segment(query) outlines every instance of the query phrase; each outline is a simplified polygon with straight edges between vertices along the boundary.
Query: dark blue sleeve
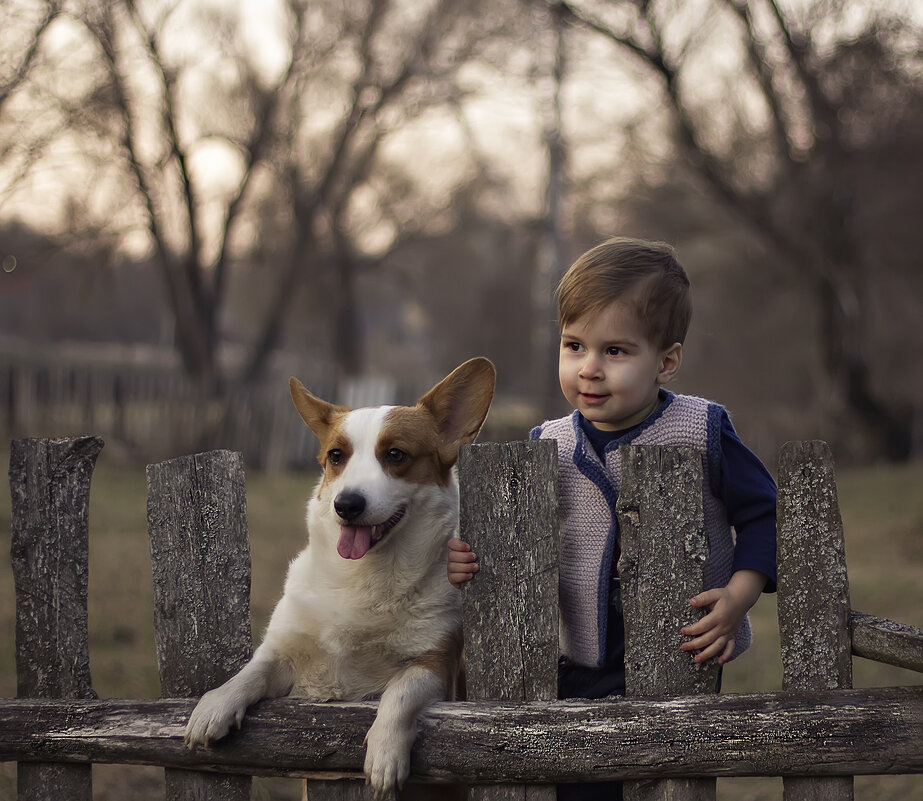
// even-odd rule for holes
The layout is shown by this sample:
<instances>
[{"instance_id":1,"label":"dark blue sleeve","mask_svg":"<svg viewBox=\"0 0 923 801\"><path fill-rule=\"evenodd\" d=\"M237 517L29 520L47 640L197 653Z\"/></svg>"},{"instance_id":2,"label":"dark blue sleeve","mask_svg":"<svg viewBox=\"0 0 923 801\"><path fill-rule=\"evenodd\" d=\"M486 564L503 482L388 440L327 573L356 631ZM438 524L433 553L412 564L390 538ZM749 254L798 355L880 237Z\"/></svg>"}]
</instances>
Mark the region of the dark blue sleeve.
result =
<instances>
[{"instance_id":1,"label":"dark blue sleeve","mask_svg":"<svg viewBox=\"0 0 923 801\"><path fill-rule=\"evenodd\" d=\"M772 477L757 456L742 443L725 411L721 423L721 474L719 484L719 496L724 500L729 522L735 529L736 539L733 567L734 571L745 569L760 571L770 579L763 592L774 592L776 588L776 486Z\"/></svg>"}]
</instances>

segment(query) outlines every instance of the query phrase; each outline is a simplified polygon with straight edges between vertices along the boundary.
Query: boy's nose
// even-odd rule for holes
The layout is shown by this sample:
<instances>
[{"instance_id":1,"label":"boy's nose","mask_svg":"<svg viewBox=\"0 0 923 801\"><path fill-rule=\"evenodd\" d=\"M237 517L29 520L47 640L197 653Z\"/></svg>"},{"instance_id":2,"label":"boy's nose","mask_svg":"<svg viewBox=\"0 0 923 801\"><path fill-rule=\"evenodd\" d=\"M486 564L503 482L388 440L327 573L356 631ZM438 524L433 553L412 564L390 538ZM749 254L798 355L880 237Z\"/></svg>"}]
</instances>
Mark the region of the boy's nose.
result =
<instances>
[{"instance_id":1,"label":"boy's nose","mask_svg":"<svg viewBox=\"0 0 923 801\"><path fill-rule=\"evenodd\" d=\"M582 361L578 375L582 378L593 378L601 375L600 362L594 355L589 355Z\"/></svg>"}]
</instances>

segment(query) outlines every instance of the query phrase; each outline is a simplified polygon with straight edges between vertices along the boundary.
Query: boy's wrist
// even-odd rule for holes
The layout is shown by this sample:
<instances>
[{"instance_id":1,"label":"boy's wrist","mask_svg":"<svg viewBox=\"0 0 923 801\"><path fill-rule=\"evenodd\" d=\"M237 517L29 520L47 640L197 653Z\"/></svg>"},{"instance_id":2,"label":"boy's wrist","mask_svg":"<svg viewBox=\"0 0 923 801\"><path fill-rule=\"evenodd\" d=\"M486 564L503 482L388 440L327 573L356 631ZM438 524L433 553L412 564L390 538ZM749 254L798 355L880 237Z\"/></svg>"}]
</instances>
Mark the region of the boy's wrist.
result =
<instances>
[{"instance_id":1,"label":"boy's wrist","mask_svg":"<svg viewBox=\"0 0 923 801\"><path fill-rule=\"evenodd\" d=\"M729 590L736 596L748 601L750 606L755 604L769 579L766 575L759 571L750 569L742 569L734 572L727 585Z\"/></svg>"}]
</instances>

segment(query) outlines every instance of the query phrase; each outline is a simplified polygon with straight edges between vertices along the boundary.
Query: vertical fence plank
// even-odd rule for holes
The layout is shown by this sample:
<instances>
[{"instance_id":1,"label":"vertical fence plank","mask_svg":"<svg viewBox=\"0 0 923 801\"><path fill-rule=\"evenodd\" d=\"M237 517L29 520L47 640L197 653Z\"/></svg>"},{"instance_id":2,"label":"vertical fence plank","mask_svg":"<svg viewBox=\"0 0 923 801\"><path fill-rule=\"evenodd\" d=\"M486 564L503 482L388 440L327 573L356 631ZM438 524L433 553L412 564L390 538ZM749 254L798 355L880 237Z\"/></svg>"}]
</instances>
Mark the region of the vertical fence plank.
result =
<instances>
[{"instance_id":1,"label":"vertical fence plank","mask_svg":"<svg viewBox=\"0 0 923 801\"><path fill-rule=\"evenodd\" d=\"M104 443L94 436L71 439L17 440L11 444L10 479L12 502L12 534L11 559L16 591L16 658L19 697L70 698L94 698L89 669L87 609L88 573L88 519L90 482L96 459ZM89 801L92 796L91 766L19 763L17 775L19 801L63 798Z\"/></svg>"},{"instance_id":2,"label":"vertical fence plank","mask_svg":"<svg viewBox=\"0 0 923 801\"><path fill-rule=\"evenodd\" d=\"M467 692L469 700L551 700L557 697L558 618L558 567L557 452L553 441L487 443L463 447L459 460L460 500L460 536L470 543L479 560L480 571L464 590L463 617L465 636ZM554 785L473 786L468 793L471 801L554 801Z\"/></svg>"},{"instance_id":3,"label":"vertical fence plank","mask_svg":"<svg viewBox=\"0 0 923 801\"><path fill-rule=\"evenodd\" d=\"M715 691L718 669L715 664L695 665L691 654L680 650L680 628L696 621L704 612L688 605L688 600L704 588L703 572L708 550L702 505L703 468L701 455L693 449L677 448L621 446L622 476L617 510L621 540L621 554L618 565L621 582L626 635L626 692L632 697L667 697ZM623 795L630 801L669 799L677 801L713 801L716 794L715 778L625 782Z\"/></svg>"},{"instance_id":4,"label":"vertical fence plank","mask_svg":"<svg viewBox=\"0 0 923 801\"><path fill-rule=\"evenodd\" d=\"M777 525L778 529L778 609L783 670L783 688L787 690L817 690L852 687L852 673L849 593L843 528L839 510L832 454L826 443L819 441L787 443L780 451ZM784 778L785 801L851 801L853 794L853 777L822 778Z\"/></svg>"},{"instance_id":5,"label":"vertical fence plank","mask_svg":"<svg viewBox=\"0 0 923 801\"><path fill-rule=\"evenodd\" d=\"M248 661L252 648L249 601L250 567L244 475L241 455L230 451L217 451L168 461L148 467L148 523L151 547L155 606L155 636L163 697L195 697L227 680ZM166 801L184 798L200 801L249 801L251 778L166 769Z\"/></svg>"}]
</instances>

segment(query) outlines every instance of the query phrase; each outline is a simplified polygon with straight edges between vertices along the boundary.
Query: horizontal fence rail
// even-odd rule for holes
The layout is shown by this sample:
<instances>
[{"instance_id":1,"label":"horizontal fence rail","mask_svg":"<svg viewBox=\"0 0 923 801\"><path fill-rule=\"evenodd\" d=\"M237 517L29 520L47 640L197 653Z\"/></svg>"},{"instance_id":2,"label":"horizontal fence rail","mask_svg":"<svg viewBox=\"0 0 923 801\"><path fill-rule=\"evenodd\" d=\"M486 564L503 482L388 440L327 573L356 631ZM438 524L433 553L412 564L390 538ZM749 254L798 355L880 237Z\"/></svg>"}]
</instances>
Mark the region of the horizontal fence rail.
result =
<instances>
[{"instance_id":1,"label":"horizontal fence rail","mask_svg":"<svg viewBox=\"0 0 923 801\"><path fill-rule=\"evenodd\" d=\"M851 612L852 644L852 654L871 660L923 673L923 629L858 612L854 610Z\"/></svg>"},{"instance_id":2,"label":"horizontal fence rail","mask_svg":"<svg viewBox=\"0 0 923 801\"><path fill-rule=\"evenodd\" d=\"M593 701L511 702L459 702L434 704L422 716L411 763L414 778L473 783L550 782L696 776L837 776L923 772L923 687L691 696L665 700L631 699ZM288 698L261 702L248 713L242 732L232 734L217 748L192 752L183 745L183 729L195 702L187 699L78 701L0 700L0 758L76 763L101 762L165 765L178 768L261 775L360 775L364 757L363 739L377 708L374 702L318 703Z\"/></svg>"}]
</instances>

